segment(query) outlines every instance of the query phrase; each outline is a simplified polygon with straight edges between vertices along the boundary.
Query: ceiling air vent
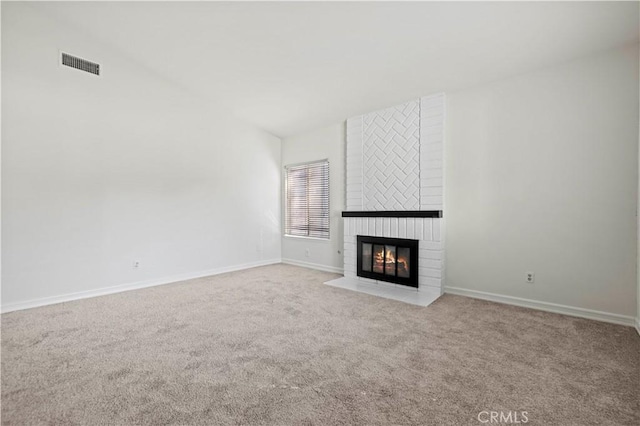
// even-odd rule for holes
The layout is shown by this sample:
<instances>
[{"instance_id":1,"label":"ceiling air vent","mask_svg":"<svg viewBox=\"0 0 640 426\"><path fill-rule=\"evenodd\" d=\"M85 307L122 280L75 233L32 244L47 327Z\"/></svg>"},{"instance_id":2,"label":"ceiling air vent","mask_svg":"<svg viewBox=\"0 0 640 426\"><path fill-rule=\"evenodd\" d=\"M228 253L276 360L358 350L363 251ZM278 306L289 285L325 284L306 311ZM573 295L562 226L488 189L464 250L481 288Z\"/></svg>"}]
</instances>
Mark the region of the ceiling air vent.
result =
<instances>
[{"instance_id":1,"label":"ceiling air vent","mask_svg":"<svg viewBox=\"0 0 640 426\"><path fill-rule=\"evenodd\" d=\"M68 66L83 71L94 74L100 76L100 65L96 63L61 52L61 56L62 54L61 61L62 65Z\"/></svg>"}]
</instances>

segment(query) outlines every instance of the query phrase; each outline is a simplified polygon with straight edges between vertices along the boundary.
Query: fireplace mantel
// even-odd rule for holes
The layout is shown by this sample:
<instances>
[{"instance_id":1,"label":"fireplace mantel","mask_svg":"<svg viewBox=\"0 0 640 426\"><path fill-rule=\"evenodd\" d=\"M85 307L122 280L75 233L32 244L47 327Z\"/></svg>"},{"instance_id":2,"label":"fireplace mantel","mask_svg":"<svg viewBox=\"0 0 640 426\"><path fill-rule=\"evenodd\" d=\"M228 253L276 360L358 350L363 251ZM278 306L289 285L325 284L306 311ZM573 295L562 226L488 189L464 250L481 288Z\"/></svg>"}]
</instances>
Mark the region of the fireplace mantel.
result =
<instances>
[{"instance_id":1,"label":"fireplace mantel","mask_svg":"<svg viewBox=\"0 0 640 426\"><path fill-rule=\"evenodd\" d=\"M342 217L386 217L409 218L442 218L443 214L442 210L422 210L418 211L342 211Z\"/></svg>"}]
</instances>

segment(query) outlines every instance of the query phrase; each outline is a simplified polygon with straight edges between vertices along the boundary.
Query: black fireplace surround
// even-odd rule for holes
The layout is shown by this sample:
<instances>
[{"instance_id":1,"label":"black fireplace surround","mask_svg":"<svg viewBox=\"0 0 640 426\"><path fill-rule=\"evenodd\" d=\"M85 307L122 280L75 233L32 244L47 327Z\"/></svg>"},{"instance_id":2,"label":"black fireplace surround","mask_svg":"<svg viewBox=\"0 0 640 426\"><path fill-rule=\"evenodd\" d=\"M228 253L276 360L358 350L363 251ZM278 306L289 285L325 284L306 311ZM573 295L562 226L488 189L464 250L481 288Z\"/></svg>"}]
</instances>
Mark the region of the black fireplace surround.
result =
<instances>
[{"instance_id":1,"label":"black fireplace surround","mask_svg":"<svg viewBox=\"0 0 640 426\"><path fill-rule=\"evenodd\" d=\"M357 236L357 275L363 277L418 288L418 240L364 236Z\"/></svg>"}]
</instances>

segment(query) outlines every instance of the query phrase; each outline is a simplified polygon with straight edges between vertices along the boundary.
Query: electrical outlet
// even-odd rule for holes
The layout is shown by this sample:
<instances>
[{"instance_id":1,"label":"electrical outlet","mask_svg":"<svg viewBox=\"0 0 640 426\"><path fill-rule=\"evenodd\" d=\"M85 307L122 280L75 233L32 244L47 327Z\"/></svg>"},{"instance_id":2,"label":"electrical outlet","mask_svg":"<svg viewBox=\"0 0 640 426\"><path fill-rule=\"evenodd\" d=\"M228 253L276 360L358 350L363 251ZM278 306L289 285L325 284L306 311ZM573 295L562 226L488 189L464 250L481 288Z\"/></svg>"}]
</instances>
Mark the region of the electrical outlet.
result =
<instances>
[{"instance_id":1,"label":"electrical outlet","mask_svg":"<svg viewBox=\"0 0 640 426\"><path fill-rule=\"evenodd\" d=\"M140 267L140 261L138 260L134 260L132 264L132 266L135 270L136 269Z\"/></svg>"},{"instance_id":2,"label":"electrical outlet","mask_svg":"<svg viewBox=\"0 0 640 426\"><path fill-rule=\"evenodd\" d=\"M534 272L526 272L526 277L525 279L527 283L534 283L535 281L535 276Z\"/></svg>"},{"instance_id":3,"label":"electrical outlet","mask_svg":"<svg viewBox=\"0 0 640 426\"><path fill-rule=\"evenodd\" d=\"M307 248L305 251L305 255L306 257L310 257L310 249Z\"/></svg>"}]
</instances>

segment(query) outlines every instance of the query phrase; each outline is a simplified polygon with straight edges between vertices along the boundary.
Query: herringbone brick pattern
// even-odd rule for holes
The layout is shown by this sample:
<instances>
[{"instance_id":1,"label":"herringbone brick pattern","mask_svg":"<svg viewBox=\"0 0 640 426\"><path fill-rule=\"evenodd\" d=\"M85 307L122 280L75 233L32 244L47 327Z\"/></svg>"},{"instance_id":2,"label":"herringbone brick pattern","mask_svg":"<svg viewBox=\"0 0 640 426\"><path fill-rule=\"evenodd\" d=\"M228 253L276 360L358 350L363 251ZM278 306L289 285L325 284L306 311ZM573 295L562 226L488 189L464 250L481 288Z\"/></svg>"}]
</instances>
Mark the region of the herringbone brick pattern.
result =
<instances>
[{"instance_id":1,"label":"herringbone brick pattern","mask_svg":"<svg viewBox=\"0 0 640 426\"><path fill-rule=\"evenodd\" d=\"M420 102L416 100L397 106L365 115L363 122L363 170L364 174L363 197L363 208L368 211L401 210L420 210Z\"/></svg>"}]
</instances>

